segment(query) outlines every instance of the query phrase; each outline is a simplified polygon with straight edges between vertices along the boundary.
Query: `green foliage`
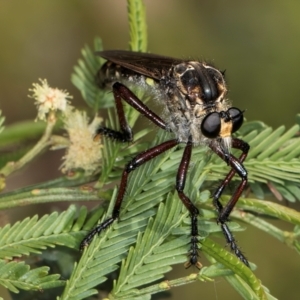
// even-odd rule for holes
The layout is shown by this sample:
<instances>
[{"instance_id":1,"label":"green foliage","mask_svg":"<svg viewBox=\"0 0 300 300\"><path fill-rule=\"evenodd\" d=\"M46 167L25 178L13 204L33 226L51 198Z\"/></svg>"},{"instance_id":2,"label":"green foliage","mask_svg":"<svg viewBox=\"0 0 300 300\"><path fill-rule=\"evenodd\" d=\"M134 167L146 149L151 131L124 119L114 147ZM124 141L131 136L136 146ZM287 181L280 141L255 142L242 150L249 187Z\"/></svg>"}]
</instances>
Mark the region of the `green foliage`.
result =
<instances>
[{"instance_id":1,"label":"green foliage","mask_svg":"<svg viewBox=\"0 0 300 300\"><path fill-rule=\"evenodd\" d=\"M55 212L50 215L44 215L39 221L37 215L31 218L27 218L22 221L17 222L12 226L9 224L0 229L0 283L14 293L18 293L19 289L30 290L41 290L65 285L63 280L59 280L60 275L48 275L49 267L41 267L31 270L29 265L24 264L26 263L12 260L16 257L26 256L32 253L39 253L48 247L53 247L58 245L62 245L73 248L76 248L82 235L79 231L86 215L86 209L81 209L80 214L77 219L77 214L75 206L71 205L68 210L60 214Z\"/></svg>"},{"instance_id":2,"label":"green foliage","mask_svg":"<svg viewBox=\"0 0 300 300\"><path fill-rule=\"evenodd\" d=\"M147 50L147 32L146 17L144 5L142 1L138 0L129 0L127 1L128 11L128 15L130 30L130 50L133 51L146 52Z\"/></svg>"},{"instance_id":3,"label":"green foliage","mask_svg":"<svg viewBox=\"0 0 300 300\"><path fill-rule=\"evenodd\" d=\"M20 257L23 255L28 255L31 253L41 253L41 250L58 245L62 245L74 248L78 245L76 238L78 235L72 226L74 225L76 230L80 230L75 222L75 224L73 224L76 214L76 209L74 205L71 205L68 210L59 215L56 211L50 215L44 215L39 221L37 215L31 218L25 218L24 220L16 222L12 227L9 223L0 230L0 259L11 259L14 257ZM69 232L73 232L70 236Z\"/></svg>"},{"instance_id":4,"label":"green foliage","mask_svg":"<svg viewBox=\"0 0 300 300\"><path fill-rule=\"evenodd\" d=\"M59 280L60 275L48 275L49 267L40 267L30 271L30 267L23 262L17 262L15 261L7 262L3 260L0 260L0 284L15 293L19 293L19 289L27 290L31 290L42 291L42 290L61 286L64 284L63 281Z\"/></svg>"},{"instance_id":5,"label":"green foliage","mask_svg":"<svg viewBox=\"0 0 300 300\"><path fill-rule=\"evenodd\" d=\"M71 76L71 82L78 88L81 93L82 97L89 107L90 107L96 112L100 108L109 107L113 105L113 101L107 101L107 97L103 96L106 94L101 90L99 89L95 83L95 76L104 60L98 56L95 55L95 51L102 51L102 42L100 38L95 38L94 45L94 50L91 50L89 46L86 45L81 52L83 59L79 59L77 64L74 68L74 72Z\"/></svg>"}]
</instances>

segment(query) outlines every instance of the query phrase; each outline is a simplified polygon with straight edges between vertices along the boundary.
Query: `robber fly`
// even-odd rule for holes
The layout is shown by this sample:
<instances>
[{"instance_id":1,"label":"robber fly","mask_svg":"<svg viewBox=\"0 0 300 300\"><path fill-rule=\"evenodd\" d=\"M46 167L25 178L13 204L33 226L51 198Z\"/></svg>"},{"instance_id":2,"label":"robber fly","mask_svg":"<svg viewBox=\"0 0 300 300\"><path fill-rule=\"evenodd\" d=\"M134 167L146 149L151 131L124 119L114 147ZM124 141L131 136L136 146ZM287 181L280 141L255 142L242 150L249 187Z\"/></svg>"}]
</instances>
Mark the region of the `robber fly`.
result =
<instances>
[{"instance_id":1,"label":"robber fly","mask_svg":"<svg viewBox=\"0 0 300 300\"><path fill-rule=\"evenodd\" d=\"M152 54L126 51L113 50L100 52L96 54L107 60L97 74L97 82L100 88L108 86L112 87L120 128L119 132L103 126L97 129L97 133L123 142L129 142L133 140L133 134L125 116L122 103L122 99L159 127L175 134L175 138L164 142L139 154L128 162L123 172L116 202L111 216L92 230L81 243L81 249L88 245L94 236L106 228L118 219L128 180L129 173L148 161L181 143L185 143L185 146L180 164L178 168L176 180L176 189L181 200L190 213L191 221L191 246L189 252L189 259L185 266L196 265L199 269L201 265L198 259L198 232L197 219L199 211L193 203L184 193L184 189L193 146L207 146L223 160L231 169L213 195L213 202L218 214L217 221L220 225L227 242L236 255L245 265L249 266L248 261L238 247L233 235L227 225L229 216L247 184L247 172L243 164L249 150L249 145L245 142L232 136L241 126L243 122L243 112L237 108L232 107L226 96L227 90L224 73L209 64L197 61L176 59ZM149 108L128 88L128 84L149 88L164 108L165 120ZM227 204L223 206L219 200L224 190L236 173L240 177L241 181ZM231 147L238 149L243 153L238 158L232 155L230 151ZM152 82L151 86L147 85L150 78Z\"/></svg>"}]
</instances>

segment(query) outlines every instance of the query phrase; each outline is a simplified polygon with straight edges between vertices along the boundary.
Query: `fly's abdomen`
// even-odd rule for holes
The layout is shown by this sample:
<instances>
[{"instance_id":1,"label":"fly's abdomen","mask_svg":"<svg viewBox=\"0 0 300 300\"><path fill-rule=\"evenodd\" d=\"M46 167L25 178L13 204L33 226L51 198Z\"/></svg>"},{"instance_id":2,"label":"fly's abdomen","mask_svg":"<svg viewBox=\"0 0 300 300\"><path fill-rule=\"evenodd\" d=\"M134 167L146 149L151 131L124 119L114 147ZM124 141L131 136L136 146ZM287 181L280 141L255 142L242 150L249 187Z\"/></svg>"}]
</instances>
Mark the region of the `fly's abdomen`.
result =
<instances>
[{"instance_id":1,"label":"fly's abdomen","mask_svg":"<svg viewBox=\"0 0 300 300\"><path fill-rule=\"evenodd\" d=\"M136 77L141 77L137 73L129 69L123 67L119 65L108 61L99 70L96 78L97 84L100 88L111 88L111 87L113 83L118 81L119 82L130 81L134 79L139 79Z\"/></svg>"}]
</instances>

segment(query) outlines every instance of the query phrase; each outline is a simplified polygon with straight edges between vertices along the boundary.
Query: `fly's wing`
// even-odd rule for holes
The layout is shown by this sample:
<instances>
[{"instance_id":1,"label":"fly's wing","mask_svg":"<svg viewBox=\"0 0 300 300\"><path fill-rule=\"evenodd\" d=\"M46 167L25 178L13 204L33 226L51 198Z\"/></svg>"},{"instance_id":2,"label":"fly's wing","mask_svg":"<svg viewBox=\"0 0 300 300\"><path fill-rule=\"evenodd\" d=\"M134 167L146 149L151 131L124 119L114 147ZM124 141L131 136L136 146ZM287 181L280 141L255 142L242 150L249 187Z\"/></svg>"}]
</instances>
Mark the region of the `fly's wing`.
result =
<instances>
[{"instance_id":1,"label":"fly's wing","mask_svg":"<svg viewBox=\"0 0 300 300\"><path fill-rule=\"evenodd\" d=\"M164 71L169 70L171 67L184 61L185 60L181 60L163 56L147 53L136 52L120 50L109 50L107 51L96 52L96 54L100 56L109 61L140 74L158 80L160 80L164 73Z\"/></svg>"}]
</instances>

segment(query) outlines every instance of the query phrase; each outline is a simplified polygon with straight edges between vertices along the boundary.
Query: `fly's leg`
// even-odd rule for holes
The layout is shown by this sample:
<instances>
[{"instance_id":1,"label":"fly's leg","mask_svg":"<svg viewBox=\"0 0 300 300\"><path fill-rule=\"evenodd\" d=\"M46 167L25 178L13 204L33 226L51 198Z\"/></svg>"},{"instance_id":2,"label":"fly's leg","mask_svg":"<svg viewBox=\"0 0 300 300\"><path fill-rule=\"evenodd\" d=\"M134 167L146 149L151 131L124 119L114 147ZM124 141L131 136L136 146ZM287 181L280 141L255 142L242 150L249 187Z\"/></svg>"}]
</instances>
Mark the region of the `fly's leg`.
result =
<instances>
[{"instance_id":1,"label":"fly's leg","mask_svg":"<svg viewBox=\"0 0 300 300\"><path fill-rule=\"evenodd\" d=\"M151 121L162 129L166 130L166 125L164 121L150 109L132 92L124 85L118 82L115 82L112 87L117 113L118 118L120 126L120 132L106 127L99 127L96 132L96 134L104 135L108 137L116 140L122 142L129 142L133 140L133 133L131 128L129 125L125 115L123 106L122 99Z\"/></svg>"},{"instance_id":2,"label":"fly's leg","mask_svg":"<svg viewBox=\"0 0 300 300\"><path fill-rule=\"evenodd\" d=\"M235 206L238 200L246 186L248 181L247 172L245 168L242 163L246 158L250 147L247 143L237 138L232 138L232 148L238 149L242 151L242 153L238 159L232 155L225 152L221 147L216 144L210 144L210 148L222 159L227 162L231 169L221 184L217 189L213 196L213 203L216 208L218 212L218 222L221 226L222 231L225 237L227 242L236 255L245 265L249 266L249 262L243 254L238 247L235 239L232 233L228 227L226 223L231 212ZM219 199L223 192L225 188L229 184L233 177L237 173L241 179L239 186L237 187L228 203L223 207Z\"/></svg>"},{"instance_id":3,"label":"fly's leg","mask_svg":"<svg viewBox=\"0 0 300 300\"><path fill-rule=\"evenodd\" d=\"M176 139L172 139L145 151L139 154L128 163L125 168L123 172L119 189L118 194L115 205L113 209L112 216L100 224L95 227L83 240L80 245L81 250L86 246L90 244L94 236L99 233L110 225L116 220L118 219L120 212L121 205L123 200L127 185L129 173L133 171L137 168L143 164L159 155L168 150L178 145L178 141Z\"/></svg>"},{"instance_id":4,"label":"fly's leg","mask_svg":"<svg viewBox=\"0 0 300 300\"><path fill-rule=\"evenodd\" d=\"M197 218L199 214L199 211L187 196L185 195L184 190L188 168L190 162L192 150L192 142L190 138L185 148L178 170L176 180L176 189L181 200L190 213L191 221L191 245L189 253L190 257L189 261L185 265L187 268L193 265L200 269L202 265L198 260L198 233Z\"/></svg>"}]
</instances>

